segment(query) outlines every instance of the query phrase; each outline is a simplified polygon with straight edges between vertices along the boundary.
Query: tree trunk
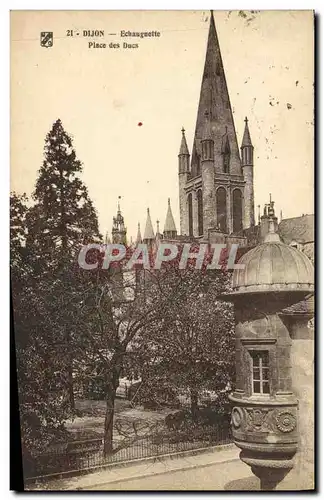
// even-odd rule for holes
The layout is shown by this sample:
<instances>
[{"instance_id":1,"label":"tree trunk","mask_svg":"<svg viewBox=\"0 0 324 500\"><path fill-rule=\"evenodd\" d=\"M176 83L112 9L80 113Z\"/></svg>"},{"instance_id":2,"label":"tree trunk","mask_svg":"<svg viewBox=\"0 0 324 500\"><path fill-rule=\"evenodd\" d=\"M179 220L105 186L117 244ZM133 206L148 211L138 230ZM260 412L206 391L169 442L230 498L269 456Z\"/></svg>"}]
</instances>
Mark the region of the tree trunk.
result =
<instances>
[{"instance_id":1,"label":"tree trunk","mask_svg":"<svg viewBox=\"0 0 324 500\"><path fill-rule=\"evenodd\" d=\"M115 389L111 388L111 389L107 391L106 400L106 412L104 428L104 456L111 454L113 450L113 431L114 413L114 409L116 393Z\"/></svg>"},{"instance_id":2,"label":"tree trunk","mask_svg":"<svg viewBox=\"0 0 324 500\"><path fill-rule=\"evenodd\" d=\"M198 404L198 393L196 389L192 388L190 390L190 395L191 411L192 417L194 422L197 421L198 413L199 409Z\"/></svg>"},{"instance_id":3,"label":"tree trunk","mask_svg":"<svg viewBox=\"0 0 324 500\"><path fill-rule=\"evenodd\" d=\"M75 409L74 389L73 374L73 359L71 351L71 345L70 332L68 328L66 328L65 333L65 338L67 355L66 360L67 358L67 373L68 395L70 406L71 411L74 415Z\"/></svg>"},{"instance_id":4,"label":"tree trunk","mask_svg":"<svg viewBox=\"0 0 324 500\"><path fill-rule=\"evenodd\" d=\"M73 374L72 363L68 368L68 390L70 405L72 413L74 414L75 410L75 400L74 395L73 378ZM71 356L69 357L70 359L69 360L71 363Z\"/></svg>"}]
</instances>

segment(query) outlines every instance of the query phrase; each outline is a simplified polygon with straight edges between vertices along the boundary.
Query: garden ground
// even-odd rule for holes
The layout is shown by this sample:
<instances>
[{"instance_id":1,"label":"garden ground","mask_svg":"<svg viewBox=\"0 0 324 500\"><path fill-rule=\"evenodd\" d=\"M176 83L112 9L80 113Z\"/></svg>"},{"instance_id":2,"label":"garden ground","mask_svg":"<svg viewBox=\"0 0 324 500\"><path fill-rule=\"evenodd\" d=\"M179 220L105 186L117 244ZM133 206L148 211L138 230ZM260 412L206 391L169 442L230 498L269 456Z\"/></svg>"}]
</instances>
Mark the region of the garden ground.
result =
<instances>
[{"instance_id":1,"label":"garden ground","mask_svg":"<svg viewBox=\"0 0 324 500\"><path fill-rule=\"evenodd\" d=\"M129 401L124 399L116 399L115 406L114 431L114 440L117 440L136 436L134 434L143 435L164 425L165 416L177 410L166 408L155 410L144 410L142 406L133 407ZM72 420L66 421L66 428L71 436L71 440L75 440L99 437L103 435L106 406L106 401L80 400L76 402L76 408L79 415Z\"/></svg>"}]
</instances>

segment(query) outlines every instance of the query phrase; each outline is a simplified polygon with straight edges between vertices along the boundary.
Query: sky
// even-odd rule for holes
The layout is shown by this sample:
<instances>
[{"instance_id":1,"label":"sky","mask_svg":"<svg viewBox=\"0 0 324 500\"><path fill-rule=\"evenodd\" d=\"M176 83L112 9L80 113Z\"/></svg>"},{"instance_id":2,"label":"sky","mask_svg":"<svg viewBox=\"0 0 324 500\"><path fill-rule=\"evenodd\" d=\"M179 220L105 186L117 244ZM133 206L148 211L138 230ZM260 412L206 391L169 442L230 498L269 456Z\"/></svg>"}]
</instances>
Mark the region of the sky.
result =
<instances>
[{"instance_id":1,"label":"sky","mask_svg":"<svg viewBox=\"0 0 324 500\"><path fill-rule=\"evenodd\" d=\"M72 136L77 155L83 164L82 178L96 207L102 234L110 232L119 197L129 236L136 237L138 221L144 233L146 210L149 206L154 225L158 219L163 230L169 196L176 223L179 230L178 161L182 125L184 126L190 151L192 146L209 26L209 11L16 11L11 13L11 190L31 196L43 157L44 140L54 121L60 118L66 131ZM277 213L286 218L314 212L314 169L313 90L314 72L313 15L311 11L215 11L214 15L239 144L244 130L244 119L247 115L255 154L254 171L255 207L267 203L271 192ZM138 39L120 38L120 30L141 31L160 31L160 37ZM88 42L99 43L138 43L138 48L88 48ZM51 48L40 47L41 31L52 31L55 37ZM104 30L104 38L83 37L83 30ZM74 36L67 36L67 30L73 30Z\"/></svg>"}]
</instances>

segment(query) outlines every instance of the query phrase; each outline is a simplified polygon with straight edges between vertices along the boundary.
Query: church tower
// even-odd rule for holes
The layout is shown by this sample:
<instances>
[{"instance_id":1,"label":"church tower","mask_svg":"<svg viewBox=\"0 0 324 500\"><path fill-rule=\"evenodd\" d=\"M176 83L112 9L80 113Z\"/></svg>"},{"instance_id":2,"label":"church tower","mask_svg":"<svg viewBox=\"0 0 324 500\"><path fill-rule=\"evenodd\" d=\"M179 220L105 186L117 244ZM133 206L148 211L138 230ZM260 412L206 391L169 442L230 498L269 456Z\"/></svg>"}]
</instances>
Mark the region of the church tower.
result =
<instances>
[{"instance_id":1,"label":"church tower","mask_svg":"<svg viewBox=\"0 0 324 500\"><path fill-rule=\"evenodd\" d=\"M124 288L124 277L123 266L121 262L115 262L110 268L110 275L111 289L113 300L117 303L125 301ZM116 217L113 217L112 238L112 243L126 245L127 243L126 237L127 231L121 211L120 206L120 195L118 198L117 214ZM106 244L108 244L108 238Z\"/></svg>"},{"instance_id":2,"label":"church tower","mask_svg":"<svg viewBox=\"0 0 324 500\"><path fill-rule=\"evenodd\" d=\"M247 154L246 145L242 150L245 160L242 164L240 155L222 59L213 14L211 13L206 53L191 158L183 131L179 157L179 190L180 212L180 234L211 241L213 233L223 234L225 239L231 234L242 235L242 230L254 224L253 175L253 165L251 165L251 148Z\"/></svg>"},{"instance_id":3,"label":"church tower","mask_svg":"<svg viewBox=\"0 0 324 500\"><path fill-rule=\"evenodd\" d=\"M121 213L120 204L119 199L120 201L120 196L118 199L118 204L117 213L116 217L113 217L112 238L112 243L115 244L122 244L126 245L126 238L127 230L124 223L124 218Z\"/></svg>"}]
</instances>

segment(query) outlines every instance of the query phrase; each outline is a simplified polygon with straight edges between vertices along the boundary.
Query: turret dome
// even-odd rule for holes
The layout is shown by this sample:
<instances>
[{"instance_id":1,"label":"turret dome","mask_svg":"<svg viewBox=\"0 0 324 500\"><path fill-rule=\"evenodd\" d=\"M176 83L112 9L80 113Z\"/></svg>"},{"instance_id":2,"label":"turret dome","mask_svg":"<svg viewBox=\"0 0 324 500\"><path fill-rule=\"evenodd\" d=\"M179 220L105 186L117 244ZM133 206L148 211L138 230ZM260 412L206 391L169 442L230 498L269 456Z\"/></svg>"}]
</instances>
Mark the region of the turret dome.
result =
<instances>
[{"instance_id":1,"label":"turret dome","mask_svg":"<svg viewBox=\"0 0 324 500\"><path fill-rule=\"evenodd\" d=\"M293 247L286 245L280 241L277 234L269 234L270 238L266 238L264 242L246 253L240 260L239 264L245 265L243 269L234 269L232 284L234 294L264 292L291 292L295 291L312 293L314 290L314 269L312 264L305 254Z\"/></svg>"}]
</instances>

